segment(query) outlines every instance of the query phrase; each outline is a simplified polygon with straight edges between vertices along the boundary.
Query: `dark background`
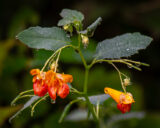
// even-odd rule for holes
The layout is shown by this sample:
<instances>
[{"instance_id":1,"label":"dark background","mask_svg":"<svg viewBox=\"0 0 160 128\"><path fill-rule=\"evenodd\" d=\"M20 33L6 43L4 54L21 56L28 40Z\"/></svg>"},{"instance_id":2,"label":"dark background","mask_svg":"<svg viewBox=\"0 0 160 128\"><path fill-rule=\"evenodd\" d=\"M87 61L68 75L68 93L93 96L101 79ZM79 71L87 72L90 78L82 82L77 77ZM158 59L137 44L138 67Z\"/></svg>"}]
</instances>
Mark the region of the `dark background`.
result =
<instances>
[{"instance_id":1,"label":"dark background","mask_svg":"<svg viewBox=\"0 0 160 128\"><path fill-rule=\"evenodd\" d=\"M21 113L18 117L14 119L12 123L8 123L8 119L19 107L11 108L10 103L15 96L20 92L32 88L31 76L29 74L29 70L36 67L41 67L49 55L41 56L41 60L33 53L37 52L26 47L26 46L15 39L16 34L28 27L33 26L37 26L49 27L56 26L58 21L60 18L59 14L63 8L75 9L80 11L85 14L84 27L90 24L100 16L101 16L103 20L101 24L97 29L91 42L98 42L107 38L111 38L118 35L129 32L138 32L152 37L154 41L146 49L131 57L130 59L136 60L150 64L150 67L142 67L142 72L131 69L123 65L118 65L121 71L126 73L131 78L132 84L129 89L134 95L136 102L133 106L133 112L146 112L145 116L141 119L133 118L125 120L115 121L110 127L130 127L139 128L143 127L148 128L152 127L156 128L160 128L160 104L159 100L160 96L160 86L159 81L160 77L159 72L160 56L159 51L160 47L159 43L160 39L160 0L136 0L132 1L128 0L94 0L96 1L88 0L83 1L71 0L56 0L58 1L50 0L13 0L15 1L7 0L0 0L0 127L5 128L32 128L69 127L95 127L94 123L91 121L86 121L85 119L78 121L66 121L62 124L58 124L58 119L65 105L72 99L72 95L65 100L58 99L55 104L50 104L49 99L45 102L40 103L36 108L34 117L30 117L30 108ZM89 80L89 93L103 93L103 89L106 85L117 89L121 89L117 72L110 66L106 64L95 65L91 72ZM81 90L83 82L83 72L81 63L61 59L60 66L60 70L73 75L74 79L73 86ZM104 127L107 127L107 121L112 115L121 114L116 110L116 105L110 101L106 102L106 108L110 110L108 111L104 109ZM83 104L73 105L72 109L75 110L78 108L85 110L85 105ZM24 103L22 101L18 103Z\"/></svg>"}]
</instances>

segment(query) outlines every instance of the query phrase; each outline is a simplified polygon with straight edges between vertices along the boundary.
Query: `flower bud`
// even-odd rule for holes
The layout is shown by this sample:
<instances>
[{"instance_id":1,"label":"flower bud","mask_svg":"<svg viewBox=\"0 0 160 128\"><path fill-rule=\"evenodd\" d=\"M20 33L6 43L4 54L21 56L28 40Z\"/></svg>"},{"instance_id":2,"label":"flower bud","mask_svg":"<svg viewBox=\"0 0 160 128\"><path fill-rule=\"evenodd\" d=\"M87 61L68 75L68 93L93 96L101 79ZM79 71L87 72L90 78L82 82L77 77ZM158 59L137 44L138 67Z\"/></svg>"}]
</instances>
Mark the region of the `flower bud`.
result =
<instances>
[{"instance_id":1,"label":"flower bud","mask_svg":"<svg viewBox=\"0 0 160 128\"><path fill-rule=\"evenodd\" d=\"M56 64L55 60L50 66L51 71L52 70L55 70L58 66L58 64Z\"/></svg>"},{"instance_id":2,"label":"flower bud","mask_svg":"<svg viewBox=\"0 0 160 128\"><path fill-rule=\"evenodd\" d=\"M73 28L72 25L68 24L66 25L65 26L64 24L63 29L71 33L73 32Z\"/></svg>"},{"instance_id":3,"label":"flower bud","mask_svg":"<svg viewBox=\"0 0 160 128\"><path fill-rule=\"evenodd\" d=\"M126 78L123 80L123 84L126 86L130 85L131 84L130 79L131 78Z\"/></svg>"},{"instance_id":4,"label":"flower bud","mask_svg":"<svg viewBox=\"0 0 160 128\"><path fill-rule=\"evenodd\" d=\"M87 36L83 35L81 35L82 41L83 44L85 48L88 46L89 42L89 38Z\"/></svg>"}]
</instances>

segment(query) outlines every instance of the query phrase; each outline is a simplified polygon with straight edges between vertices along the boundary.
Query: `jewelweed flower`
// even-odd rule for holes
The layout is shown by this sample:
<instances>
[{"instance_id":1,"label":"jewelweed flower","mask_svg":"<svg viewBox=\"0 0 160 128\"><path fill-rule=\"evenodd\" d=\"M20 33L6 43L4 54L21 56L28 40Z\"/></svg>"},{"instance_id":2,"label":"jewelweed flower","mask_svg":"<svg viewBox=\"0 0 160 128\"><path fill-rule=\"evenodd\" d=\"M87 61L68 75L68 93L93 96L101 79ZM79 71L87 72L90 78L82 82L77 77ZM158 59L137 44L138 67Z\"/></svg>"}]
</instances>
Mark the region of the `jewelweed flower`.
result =
<instances>
[{"instance_id":1,"label":"jewelweed flower","mask_svg":"<svg viewBox=\"0 0 160 128\"><path fill-rule=\"evenodd\" d=\"M33 86L34 94L39 96L43 96L48 92L51 99L55 100L57 95L61 97L61 98L65 98L69 93L69 87L67 83L71 83L73 80L73 79L72 75L64 74L57 73L52 70L50 70L46 72L41 71L38 69L32 69L30 72L30 74L34 76L32 82L33 80Z\"/></svg>"},{"instance_id":2,"label":"jewelweed flower","mask_svg":"<svg viewBox=\"0 0 160 128\"><path fill-rule=\"evenodd\" d=\"M107 87L104 89L104 92L112 97L117 103L117 108L123 113L129 112L131 108L131 104L135 102L133 98L132 94L127 92L128 93L124 93L120 91Z\"/></svg>"},{"instance_id":3,"label":"jewelweed flower","mask_svg":"<svg viewBox=\"0 0 160 128\"><path fill-rule=\"evenodd\" d=\"M54 100L56 99L56 95L60 96L61 98L65 98L69 93L69 87L67 83L71 83L73 80L73 79L72 75L64 74L56 73L52 70L48 70L50 71L46 72L46 82L48 86L48 92L51 98Z\"/></svg>"},{"instance_id":4,"label":"jewelweed flower","mask_svg":"<svg viewBox=\"0 0 160 128\"><path fill-rule=\"evenodd\" d=\"M42 72L38 69L32 69L30 72L30 74L34 76L32 82L33 82L33 86L34 94L40 96L40 97L45 95L47 93L48 89L48 87L46 83L45 82L45 76L46 72Z\"/></svg>"}]
</instances>

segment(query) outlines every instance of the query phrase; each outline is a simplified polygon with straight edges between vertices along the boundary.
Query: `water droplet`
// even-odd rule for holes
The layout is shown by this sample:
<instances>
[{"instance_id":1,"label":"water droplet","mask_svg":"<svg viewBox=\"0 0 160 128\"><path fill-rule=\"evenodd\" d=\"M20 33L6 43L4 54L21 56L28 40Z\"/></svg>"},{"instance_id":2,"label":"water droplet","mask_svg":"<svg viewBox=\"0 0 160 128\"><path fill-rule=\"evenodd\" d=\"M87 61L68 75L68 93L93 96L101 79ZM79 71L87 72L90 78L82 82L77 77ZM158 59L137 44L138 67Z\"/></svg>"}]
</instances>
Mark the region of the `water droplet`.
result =
<instances>
[{"instance_id":1,"label":"water droplet","mask_svg":"<svg viewBox=\"0 0 160 128\"><path fill-rule=\"evenodd\" d=\"M51 103L54 104L56 103L56 101L51 99Z\"/></svg>"},{"instance_id":2,"label":"water droplet","mask_svg":"<svg viewBox=\"0 0 160 128\"><path fill-rule=\"evenodd\" d=\"M131 49L128 48L125 50L129 51Z\"/></svg>"}]
</instances>

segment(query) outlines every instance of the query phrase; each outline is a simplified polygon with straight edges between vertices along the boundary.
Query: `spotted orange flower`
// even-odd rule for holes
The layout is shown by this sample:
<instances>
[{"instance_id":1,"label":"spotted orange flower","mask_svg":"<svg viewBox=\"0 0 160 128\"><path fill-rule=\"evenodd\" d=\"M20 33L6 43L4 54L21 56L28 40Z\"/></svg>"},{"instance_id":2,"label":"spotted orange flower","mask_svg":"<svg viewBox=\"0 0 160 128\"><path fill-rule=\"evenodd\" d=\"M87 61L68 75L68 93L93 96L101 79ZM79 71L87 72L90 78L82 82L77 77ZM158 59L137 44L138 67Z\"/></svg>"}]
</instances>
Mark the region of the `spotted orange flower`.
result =
<instances>
[{"instance_id":1,"label":"spotted orange flower","mask_svg":"<svg viewBox=\"0 0 160 128\"><path fill-rule=\"evenodd\" d=\"M42 72L38 69L32 69L30 72L30 74L34 76L32 82L33 82L33 86L34 94L39 96L43 96L47 93L48 89L48 87L46 83L45 82L45 74L47 73L43 72Z\"/></svg>"},{"instance_id":2,"label":"spotted orange flower","mask_svg":"<svg viewBox=\"0 0 160 128\"><path fill-rule=\"evenodd\" d=\"M46 82L48 86L48 92L50 96L53 100L55 100L57 95L61 97L61 98L65 98L69 93L69 87L67 83L71 83L73 80L73 79L72 75L64 74L56 73L52 71L54 70L48 70L50 71L46 72Z\"/></svg>"},{"instance_id":3,"label":"spotted orange flower","mask_svg":"<svg viewBox=\"0 0 160 128\"><path fill-rule=\"evenodd\" d=\"M131 108L131 104L135 102L131 93L124 93L108 87L107 86L104 90L104 92L112 97L117 103L117 108L123 113L129 112Z\"/></svg>"},{"instance_id":4,"label":"spotted orange flower","mask_svg":"<svg viewBox=\"0 0 160 128\"><path fill-rule=\"evenodd\" d=\"M61 98L65 98L69 93L69 87L67 83L71 83L73 80L73 79L72 75L56 73L52 70L46 71L48 72L43 72L38 69L32 69L30 72L30 74L34 76L33 79L33 86L34 94L39 96L43 96L48 92L50 97L54 100L55 100L57 95L61 97Z\"/></svg>"}]
</instances>

